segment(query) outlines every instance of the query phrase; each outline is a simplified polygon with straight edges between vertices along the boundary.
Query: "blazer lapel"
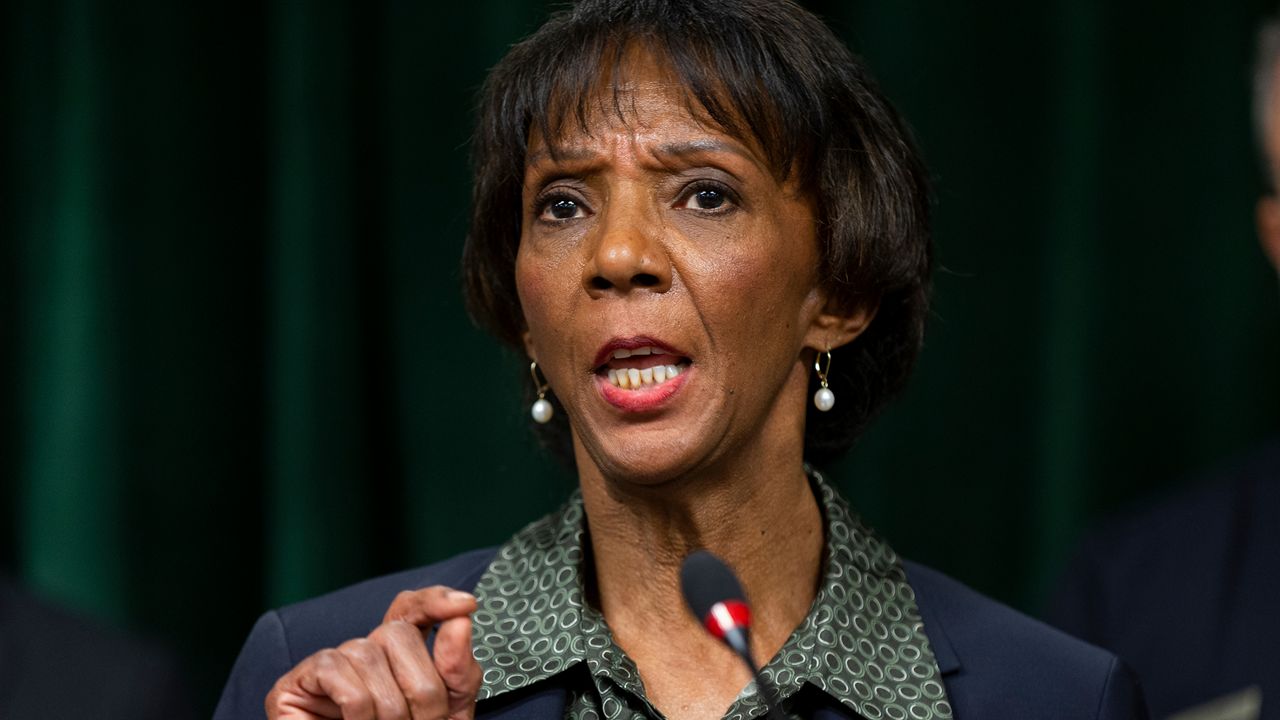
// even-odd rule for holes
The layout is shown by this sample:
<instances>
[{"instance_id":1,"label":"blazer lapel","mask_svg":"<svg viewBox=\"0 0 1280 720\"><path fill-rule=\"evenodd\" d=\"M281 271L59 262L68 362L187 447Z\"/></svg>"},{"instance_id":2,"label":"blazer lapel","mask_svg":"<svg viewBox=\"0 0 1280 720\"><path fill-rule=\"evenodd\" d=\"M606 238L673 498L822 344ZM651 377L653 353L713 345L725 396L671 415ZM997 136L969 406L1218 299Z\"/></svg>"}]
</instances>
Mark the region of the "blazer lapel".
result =
<instances>
[{"instance_id":1,"label":"blazer lapel","mask_svg":"<svg viewBox=\"0 0 1280 720\"><path fill-rule=\"evenodd\" d=\"M931 599L926 596L921 596L917 590L917 605L924 627L925 633L935 657L940 673L944 676L954 673L961 668L961 662L949 638L944 624ZM910 577L910 567L907 573ZM913 581L911 586L916 587Z\"/></svg>"}]
</instances>

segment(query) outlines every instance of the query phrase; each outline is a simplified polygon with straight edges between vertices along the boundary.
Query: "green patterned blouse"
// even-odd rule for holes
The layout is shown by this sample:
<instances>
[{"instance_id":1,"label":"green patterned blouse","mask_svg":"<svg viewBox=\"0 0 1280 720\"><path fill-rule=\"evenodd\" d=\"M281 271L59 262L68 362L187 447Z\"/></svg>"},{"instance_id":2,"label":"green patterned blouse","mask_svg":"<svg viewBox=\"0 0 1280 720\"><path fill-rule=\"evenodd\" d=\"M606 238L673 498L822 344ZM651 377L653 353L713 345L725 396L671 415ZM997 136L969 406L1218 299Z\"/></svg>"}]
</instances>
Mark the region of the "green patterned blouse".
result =
<instances>
[{"instance_id":1,"label":"green patterned blouse","mask_svg":"<svg viewBox=\"0 0 1280 720\"><path fill-rule=\"evenodd\" d=\"M939 670L925 634L915 598L897 554L857 517L820 473L808 471L824 514L826 546L822 585L806 618L762 671L778 692L784 712L792 717L808 717L815 706L835 702L870 720L887 719L941 720L953 717ZM664 716L648 702L641 678L633 662L615 643L601 613L584 601L582 567L585 530L582 496L576 492L562 509L528 526L503 545L474 590L480 606L473 616L474 653L484 672L479 701L552 678L569 689L566 718L657 720ZM764 716L766 709L752 683L736 698L723 717L727 720Z\"/></svg>"}]
</instances>

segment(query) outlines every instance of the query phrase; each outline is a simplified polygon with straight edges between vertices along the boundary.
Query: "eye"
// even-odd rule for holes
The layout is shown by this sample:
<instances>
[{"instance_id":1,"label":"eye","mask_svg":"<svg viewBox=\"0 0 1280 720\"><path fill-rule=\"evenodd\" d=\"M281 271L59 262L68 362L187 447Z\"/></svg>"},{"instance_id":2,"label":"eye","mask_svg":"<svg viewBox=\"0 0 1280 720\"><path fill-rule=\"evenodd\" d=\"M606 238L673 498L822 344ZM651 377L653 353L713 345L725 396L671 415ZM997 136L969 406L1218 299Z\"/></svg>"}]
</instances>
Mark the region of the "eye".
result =
<instances>
[{"instance_id":1,"label":"eye","mask_svg":"<svg viewBox=\"0 0 1280 720\"><path fill-rule=\"evenodd\" d=\"M542 199L539 204L540 209L539 214L540 219L550 221L561 221L587 216L586 207L575 198L565 195L555 195Z\"/></svg>"},{"instance_id":2,"label":"eye","mask_svg":"<svg viewBox=\"0 0 1280 720\"><path fill-rule=\"evenodd\" d=\"M700 209L714 209L719 207L724 203L726 199L723 193L718 190L712 189L703 189L693 195L693 200Z\"/></svg>"},{"instance_id":3,"label":"eye","mask_svg":"<svg viewBox=\"0 0 1280 720\"><path fill-rule=\"evenodd\" d=\"M703 182L695 184L688 189L685 195L676 206L681 208L711 212L725 212L732 209L736 201L731 191L718 183Z\"/></svg>"},{"instance_id":4,"label":"eye","mask_svg":"<svg viewBox=\"0 0 1280 720\"><path fill-rule=\"evenodd\" d=\"M548 211L553 218L560 219L568 219L577 215L578 211L578 204L572 200L566 199L561 199L555 201L548 206Z\"/></svg>"}]
</instances>

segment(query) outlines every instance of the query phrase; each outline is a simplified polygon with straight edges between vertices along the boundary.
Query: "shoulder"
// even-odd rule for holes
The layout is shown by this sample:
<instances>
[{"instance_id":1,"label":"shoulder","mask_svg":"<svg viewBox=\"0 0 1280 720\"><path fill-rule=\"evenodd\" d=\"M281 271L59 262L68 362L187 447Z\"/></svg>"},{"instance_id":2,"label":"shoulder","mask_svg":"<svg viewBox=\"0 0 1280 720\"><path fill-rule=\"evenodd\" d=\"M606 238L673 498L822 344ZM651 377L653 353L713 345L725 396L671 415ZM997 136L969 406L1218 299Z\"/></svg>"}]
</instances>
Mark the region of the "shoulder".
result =
<instances>
[{"instance_id":1,"label":"shoulder","mask_svg":"<svg viewBox=\"0 0 1280 720\"><path fill-rule=\"evenodd\" d=\"M1087 536L1084 548L1121 564L1147 561L1155 557L1173 557L1174 551L1183 550L1211 557L1207 552L1221 550L1213 544L1235 538L1243 526L1275 520L1268 517L1280 503L1280 439L1275 439L1247 453L1236 457L1222 464L1193 484L1151 504L1117 517ZM1188 560L1185 555L1178 558L1180 564ZM1206 539L1212 544L1206 549Z\"/></svg>"},{"instance_id":2,"label":"shoulder","mask_svg":"<svg viewBox=\"0 0 1280 720\"><path fill-rule=\"evenodd\" d=\"M326 647L332 647L354 637L365 636L381 623L384 613L399 592L442 584L457 589L471 591L496 552L492 547L468 552L434 564L363 581L331 593L280 608L275 612L296 661Z\"/></svg>"},{"instance_id":3,"label":"shoulder","mask_svg":"<svg viewBox=\"0 0 1280 720\"><path fill-rule=\"evenodd\" d=\"M1122 654L1144 678L1153 710L1167 714L1254 683L1265 689L1277 666L1271 647L1280 633L1272 601L1280 592L1280 438L1220 465L1199 481L1156 502L1117 517L1084 535L1046 608L1046 618L1064 629Z\"/></svg>"},{"instance_id":4,"label":"shoulder","mask_svg":"<svg viewBox=\"0 0 1280 720\"><path fill-rule=\"evenodd\" d=\"M1069 636L985 596L935 570L906 561L906 570L957 717L1010 718L1146 718L1138 689L1132 675L1114 655Z\"/></svg>"},{"instance_id":5,"label":"shoulder","mask_svg":"<svg viewBox=\"0 0 1280 720\"><path fill-rule=\"evenodd\" d=\"M324 648L336 646L352 638L365 636L379 624L388 606L399 592L443 584L461 590L471 590L490 563L495 551L491 548L472 551L434 564L365 581L331 593L265 613L256 623L237 658L214 715L215 720L261 717L264 699L276 680L304 658Z\"/></svg>"},{"instance_id":6,"label":"shoulder","mask_svg":"<svg viewBox=\"0 0 1280 720\"><path fill-rule=\"evenodd\" d=\"M0 717L18 717L181 718L194 716L178 661L168 650L153 642L95 623L32 595L6 580L0 580L0 672ZM67 677L75 678L80 692L66 693Z\"/></svg>"},{"instance_id":7,"label":"shoulder","mask_svg":"<svg viewBox=\"0 0 1280 720\"><path fill-rule=\"evenodd\" d=\"M1275 440L1224 464L1201 481L1149 505L1114 518L1084 536L1047 609L1053 623L1109 647L1135 618L1151 620L1158 616L1211 618L1219 609L1212 604L1231 600L1208 593L1192 594L1181 592L1188 578L1198 578L1204 587L1259 587L1269 585L1280 572L1280 556L1271 549L1280 545L1280 524L1276 523L1280 501L1280 440Z\"/></svg>"}]
</instances>

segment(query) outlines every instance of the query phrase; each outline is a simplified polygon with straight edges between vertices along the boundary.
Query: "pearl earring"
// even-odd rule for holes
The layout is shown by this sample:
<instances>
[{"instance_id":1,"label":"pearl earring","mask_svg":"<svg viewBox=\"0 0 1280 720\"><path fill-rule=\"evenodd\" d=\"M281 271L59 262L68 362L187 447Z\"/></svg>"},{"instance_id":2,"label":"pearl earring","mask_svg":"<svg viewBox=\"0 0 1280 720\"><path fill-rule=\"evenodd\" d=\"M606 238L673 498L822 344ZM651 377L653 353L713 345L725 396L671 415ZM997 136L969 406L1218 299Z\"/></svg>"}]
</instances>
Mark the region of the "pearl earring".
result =
<instances>
[{"instance_id":1,"label":"pearl earring","mask_svg":"<svg viewBox=\"0 0 1280 720\"><path fill-rule=\"evenodd\" d=\"M554 413L553 405L545 398L548 385L540 380L537 370L537 364L535 360L530 366L531 375L539 398L533 404L531 410L531 414L534 420L540 424L545 424L550 421Z\"/></svg>"},{"instance_id":2,"label":"pearl earring","mask_svg":"<svg viewBox=\"0 0 1280 720\"><path fill-rule=\"evenodd\" d=\"M828 385L828 376L832 358L830 349L816 356L814 367L821 385L813 397L814 406L820 411L826 412L831 410L835 403L835 397ZM825 370L822 366L825 357Z\"/></svg>"}]
</instances>

